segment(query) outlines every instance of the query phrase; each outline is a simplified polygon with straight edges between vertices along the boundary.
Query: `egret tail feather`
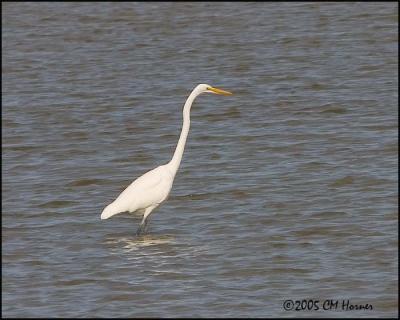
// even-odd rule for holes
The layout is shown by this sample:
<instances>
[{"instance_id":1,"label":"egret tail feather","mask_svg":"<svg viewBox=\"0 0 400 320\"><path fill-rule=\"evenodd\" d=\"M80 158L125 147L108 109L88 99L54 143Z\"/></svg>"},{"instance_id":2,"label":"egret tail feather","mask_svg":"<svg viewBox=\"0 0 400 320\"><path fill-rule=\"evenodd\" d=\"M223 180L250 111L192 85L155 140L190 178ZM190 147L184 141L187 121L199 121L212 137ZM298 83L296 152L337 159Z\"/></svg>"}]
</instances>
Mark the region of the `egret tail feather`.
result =
<instances>
[{"instance_id":1,"label":"egret tail feather","mask_svg":"<svg viewBox=\"0 0 400 320\"><path fill-rule=\"evenodd\" d=\"M121 211L117 210L110 205L108 205L103 211L101 215L101 220L107 219L116 214L121 213L119 212Z\"/></svg>"}]
</instances>

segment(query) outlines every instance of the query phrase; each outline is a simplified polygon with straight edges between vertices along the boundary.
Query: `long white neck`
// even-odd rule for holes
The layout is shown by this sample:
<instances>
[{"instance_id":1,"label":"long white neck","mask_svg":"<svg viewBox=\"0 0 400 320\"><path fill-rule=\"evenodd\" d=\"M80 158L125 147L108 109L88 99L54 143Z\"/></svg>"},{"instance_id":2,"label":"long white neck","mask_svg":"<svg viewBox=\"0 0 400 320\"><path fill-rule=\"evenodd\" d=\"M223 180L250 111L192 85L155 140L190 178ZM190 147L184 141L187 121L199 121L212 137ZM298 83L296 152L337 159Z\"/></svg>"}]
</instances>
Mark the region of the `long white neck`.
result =
<instances>
[{"instance_id":1,"label":"long white neck","mask_svg":"<svg viewBox=\"0 0 400 320\"><path fill-rule=\"evenodd\" d=\"M181 134L173 156L171 160L168 164L169 168L173 173L175 175L179 167L183 154L188 134L190 126L190 112L192 104L195 99L201 92L194 90L189 96L185 103L183 110L183 124Z\"/></svg>"}]
</instances>

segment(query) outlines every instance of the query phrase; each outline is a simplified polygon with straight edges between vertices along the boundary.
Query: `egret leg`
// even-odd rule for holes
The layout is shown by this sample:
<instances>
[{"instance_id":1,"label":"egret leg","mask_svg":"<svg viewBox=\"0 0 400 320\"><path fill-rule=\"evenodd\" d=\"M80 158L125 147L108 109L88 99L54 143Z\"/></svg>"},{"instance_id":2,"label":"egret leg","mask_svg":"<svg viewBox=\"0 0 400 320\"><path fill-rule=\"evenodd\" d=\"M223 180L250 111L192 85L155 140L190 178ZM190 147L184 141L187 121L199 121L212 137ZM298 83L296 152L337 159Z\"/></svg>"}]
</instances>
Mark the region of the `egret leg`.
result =
<instances>
[{"instance_id":1,"label":"egret leg","mask_svg":"<svg viewBox=\"0 0 400 320\"><path fill-rule=\"evenodd\" d=\"M139 227L136 233L137 236L141 235L144 231L144 225L141 223L139 226Z\"/></svg>"},{"instance_id":2,"label":"egret leg","mask_svg":"<svg viewBox=\"0 0 400 320\"><path fill-rule=\"evenodd\" d=\"M139 235L143 233L147 230L147 227L149 219L148 218L150 214L154 209L156 207L148 207L150 208L146 208L144 213L143 218L136 233L136 235Z\"/></svg>"}]
</instances>

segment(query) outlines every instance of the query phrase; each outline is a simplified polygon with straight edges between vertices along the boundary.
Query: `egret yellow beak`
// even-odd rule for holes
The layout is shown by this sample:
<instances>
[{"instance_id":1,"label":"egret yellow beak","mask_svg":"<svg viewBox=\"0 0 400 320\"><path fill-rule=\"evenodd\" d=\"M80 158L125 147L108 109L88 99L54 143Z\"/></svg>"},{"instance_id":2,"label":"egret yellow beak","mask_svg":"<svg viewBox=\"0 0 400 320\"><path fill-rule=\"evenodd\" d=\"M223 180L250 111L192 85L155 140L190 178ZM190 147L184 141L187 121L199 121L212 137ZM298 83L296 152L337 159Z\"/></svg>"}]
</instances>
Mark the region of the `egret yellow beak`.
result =
<instances>
[{"instance_id":1,"label":"egret yellow beak","mask_svg":"<svg viewBox=\"0 0 400 320\"><path fill-rule=\"evenodd\" d=\"M224 90L212 87L210 87L207 89L217 94L228 95L232 95L232 93Z\"/></svg>"}]
</instances>

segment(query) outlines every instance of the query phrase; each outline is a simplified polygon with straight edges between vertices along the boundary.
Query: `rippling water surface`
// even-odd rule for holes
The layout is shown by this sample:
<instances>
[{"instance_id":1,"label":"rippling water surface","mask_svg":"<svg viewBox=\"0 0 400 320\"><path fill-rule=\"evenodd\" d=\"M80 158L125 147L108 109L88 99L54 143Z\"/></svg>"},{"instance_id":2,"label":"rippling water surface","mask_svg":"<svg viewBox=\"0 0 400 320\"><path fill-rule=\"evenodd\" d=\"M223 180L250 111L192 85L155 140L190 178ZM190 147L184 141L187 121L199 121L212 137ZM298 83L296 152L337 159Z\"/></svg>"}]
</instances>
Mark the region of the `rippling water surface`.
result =
<instances>
[{"instance_id":1,"label":"rippling water surface","mask_svg":"<svg viewBox=\"0 0 400 320\"><path fill-rule=\"evenodd\" d=\"M256 317L269 316L372 317L397 316L398 210L398 3L62 3L2 3L2 106L2 315L8 317L49 316L92 317ZM235 92L233 97L201 95L192 107L192 125L184 157L169 200L153 213L148 234L138 238L134 234L142 217L125 213L102 222L99 213L135 178L170 159L180 134L183 103L195 84L206 83ZM373 306L373 310L284 311L284 300L314 299L322 301L329 299Z\"/></svg>"}]
</instances>

